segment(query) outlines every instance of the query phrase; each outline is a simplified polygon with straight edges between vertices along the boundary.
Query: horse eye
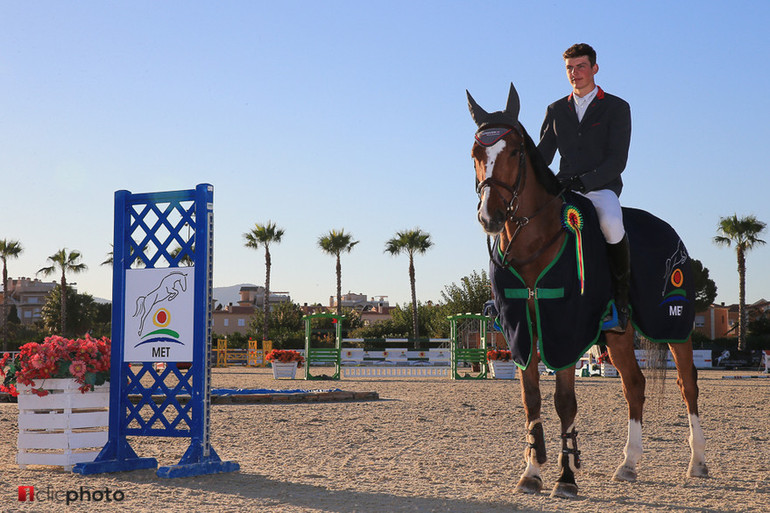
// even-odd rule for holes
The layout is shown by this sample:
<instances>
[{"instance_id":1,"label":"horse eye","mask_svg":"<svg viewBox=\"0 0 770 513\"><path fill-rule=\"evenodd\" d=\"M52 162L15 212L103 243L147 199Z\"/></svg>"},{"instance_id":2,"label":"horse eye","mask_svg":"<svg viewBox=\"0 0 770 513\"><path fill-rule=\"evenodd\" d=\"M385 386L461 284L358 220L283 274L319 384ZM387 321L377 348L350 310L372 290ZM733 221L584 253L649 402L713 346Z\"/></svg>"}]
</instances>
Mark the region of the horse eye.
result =
<instances>
[{"instance_id":1,"label":"horse eye","mask_svg":"<svg viewBox=\"0 0 770 513\"><path fill-rule=\"evenodd\" d=\"M518 155L519 151L518 149L514 149L513 151L512 149L510 156L512 157L516 157Z\"/></svg>"}]
</instances>

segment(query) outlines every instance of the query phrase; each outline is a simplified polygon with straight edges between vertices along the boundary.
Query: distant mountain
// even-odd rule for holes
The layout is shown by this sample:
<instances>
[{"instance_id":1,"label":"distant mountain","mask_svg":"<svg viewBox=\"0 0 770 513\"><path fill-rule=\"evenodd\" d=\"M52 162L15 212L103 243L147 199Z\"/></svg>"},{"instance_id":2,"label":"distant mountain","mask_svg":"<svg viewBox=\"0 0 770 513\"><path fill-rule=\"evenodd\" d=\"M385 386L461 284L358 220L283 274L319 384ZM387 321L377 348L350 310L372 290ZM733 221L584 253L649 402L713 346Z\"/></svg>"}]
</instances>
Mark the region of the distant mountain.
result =
<instances>
[{"instance_id":1,"label":"distant mountain","mask_svg":"<svg viewBox=\"0 0 770 513\"><path fill-rule=\"evenodd\" d=\"M213 298L220 304L225 306L231 303L236 305L240 299L240 288L246 286L257 286L249 283L240 284L224 287L213 287Z\"/></svg>"}]
</instances>

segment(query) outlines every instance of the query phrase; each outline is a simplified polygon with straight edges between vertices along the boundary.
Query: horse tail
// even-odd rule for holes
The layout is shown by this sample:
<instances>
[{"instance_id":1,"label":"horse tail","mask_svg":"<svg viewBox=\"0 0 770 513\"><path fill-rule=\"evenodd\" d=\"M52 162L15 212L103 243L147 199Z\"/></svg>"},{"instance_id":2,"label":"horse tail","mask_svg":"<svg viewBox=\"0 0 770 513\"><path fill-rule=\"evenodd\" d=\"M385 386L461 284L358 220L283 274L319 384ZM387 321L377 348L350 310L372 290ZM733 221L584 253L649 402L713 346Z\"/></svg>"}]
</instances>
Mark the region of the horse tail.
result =
<instances>
[{"instance_id":1,"label":"horse tail","mask_svg":"<svg viewBox=\"0 0 770 513\"><path fill-rule=\"evenodd\" d=\"M644 337L640 337L641 341L641 349L645 352L646 364L645 375L647 379L648 399L654 396L655 400L652 401L655 411L660 411L664 408L665 389L667 370L668 344L653 342Z\"/></svg>"},{"instance_id":2,"label":"horse tail","mask_svg":"<svg viewBox=\"0 0 770 513\"><path fill-rule=\"evenodd\" d=\"M143 313L145 308L145 302L146 296L139 296L136 301L136 308L135 312L132 317L135 317L141 313Z\"/></svg>"}]
</instances>

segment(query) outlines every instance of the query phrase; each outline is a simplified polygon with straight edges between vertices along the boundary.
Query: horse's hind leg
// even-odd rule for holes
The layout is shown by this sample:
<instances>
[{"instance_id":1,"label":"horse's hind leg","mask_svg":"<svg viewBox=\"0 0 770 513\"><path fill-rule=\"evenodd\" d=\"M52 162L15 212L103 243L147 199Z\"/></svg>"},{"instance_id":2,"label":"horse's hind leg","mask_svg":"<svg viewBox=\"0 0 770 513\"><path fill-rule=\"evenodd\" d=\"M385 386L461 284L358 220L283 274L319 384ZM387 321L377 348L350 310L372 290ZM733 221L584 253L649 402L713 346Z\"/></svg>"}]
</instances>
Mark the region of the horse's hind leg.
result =
<instances>
[{"instance_id":1,"label":"horse's hind leg","mask_svg":"<svg viewBox=\"0 0 770 513\"><path fill-rule=\"evenodd\" d=\"M577 403L574 386L575 382L575 366L556 372L556 389L554 397L555 406L561 421L561 431L562 447L559 459L559 464L561 472L557 482L552 491L551 497L573 498L577 496L578 490L575 478L575 474L580 467L580 453L577 447L577 432L575 428L575 420L577 413Z\"/></svg>"},{"instance_id":2,"label":"horse's hind leg","mask_svg":"<svg viewBox=\"0 0 770 513\"><path fill-rule=\"evenodd\" d=\"M624 450L624 460L614 473L613 480L635 482L637 475L636 466L643 453L642 440L642 416L645 397L645 378L639 367L634 351L633 341L634 331L629 329L624 334L606 333L607 346L612 363L618 371L621 378L624 396L627 402L629 415L627 440Z\"/></svg>"},{"instance_id":3,"label":"horse's hind leg","mask_svg":"<svg viewBox=\"0 0 770 513\"><path fill-rule=\"evenodd\" d=\"M678 344L669 344L677 368L678 376L677 383L687 407L689 419L690 433L689 442L691 450L691 458L688 469L688 475L692 477L708 477L708 470L705 460L705 438L700 424L697 400L699 392L697 382L697 371L693 362L691 339L686 342Z\"/></svg>"},{"instance_id":4,"label":"horse's hind leg","mask_svg":"<svg viewBox=\"0 0 770 513\"><path fill-rule=\"evenodd\" d=\"M527 425L526 445L524 455L526 467L515 489L517 493L535 494L541 491L543 486L541 467L546 461L544 434L541 417L541 396L539 386L538 354L534 352L532 360L526 370L520 370L522 399L525 409Z\"/></svg>"}]
</instances>

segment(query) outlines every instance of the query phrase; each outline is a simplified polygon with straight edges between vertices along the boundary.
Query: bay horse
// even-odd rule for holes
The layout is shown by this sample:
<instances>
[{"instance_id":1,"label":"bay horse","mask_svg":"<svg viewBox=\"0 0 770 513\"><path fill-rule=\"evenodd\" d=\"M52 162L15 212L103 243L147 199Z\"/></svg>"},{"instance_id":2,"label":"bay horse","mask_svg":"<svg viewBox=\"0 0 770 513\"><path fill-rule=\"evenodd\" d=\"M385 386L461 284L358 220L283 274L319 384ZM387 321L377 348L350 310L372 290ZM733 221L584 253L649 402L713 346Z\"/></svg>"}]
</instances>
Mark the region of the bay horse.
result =
<instances>
[{"instance_id":1,"label":"bay horse","mask_svg":"<svg viewBox=\"0 0 770 513\"><path fill-rule=\"evenodd\" d=\"M471 114L478 127L472 149L478 196L477 217L488 237L493 292L501 323L505 324L502 309L509 308L501 302L508 297L525 313L525 320L502 329L510 346L513 338L526 344L518 349L521 389L526 418L525 469L516 487L517 493L539 493L543 487L541 467L546 461L545 436L542 422L538 364L541 360L555 372L555 407L561 423L560 475L550 497L574 498L579 493L575 475L580 467L580 453L577 449L575 375L574 356L557 364L561 349L552 349L542 333L550 330L568 334L559 324L588 324L589 331L596 334L596 339L585 341L560 340L576 347L578 358L600 338L603 317L611 308L611 294L601 233L595 231L602 251L578 256L580 261L576 275L584 271L579 265L589 265L591 259L601 261L606 275L600 293L607 289L604 303L588 317L580 305L577 316L551 317L550 326L545 317L549 299L570 293L577 275L549 288L543 287L543 278L551 272L555 261L572 252L563 249L577 244L578 252L582 251L581 242L565 225L565 203L578 201L588 224L597 223L593 209L574 194L565 192L518 120L519 97L512 83L505 110L489 113L480 107L466 91ZM642 455L642 416L645 397L645 379L634 353L634 326L640 329L642 308L634 297L634 289L650 289L654 301L660 302L659 288L654 285L663 279L664 301L655 307L662 311L668 306L668 315L682 315L682 308L669 302L677 300L687 302L682 272L660 271L675 264L689 273L689 259L680 240L669 259L663 258L653 277L633 266L646 258L635 258L636 252L656 244L656 232L650 236L631 234L634 220L650 221L653 231L667 229L679 238L665 223L642 211L624 208L624 220L632 247L632 318L625 333L605 332L609 356L620 375L624 396L628 405L628 435L621 462L613 476L617 481L636 481L638 461ZM677 382L689 416L691 455L687 475L694 477L708 477L705 459L705 440L699 421L697 374L694 364L691 338L693 314L677 321L688 329L682 340L673 341L675 337L661 337L672 352L678 375ZM506 288L499 280L513 276L522 284L520 289ZM587 278L580 285L581 301L586 302L592 279ZM677 292L664 293L673 281Z\"/></svg>"}]
</instances>

